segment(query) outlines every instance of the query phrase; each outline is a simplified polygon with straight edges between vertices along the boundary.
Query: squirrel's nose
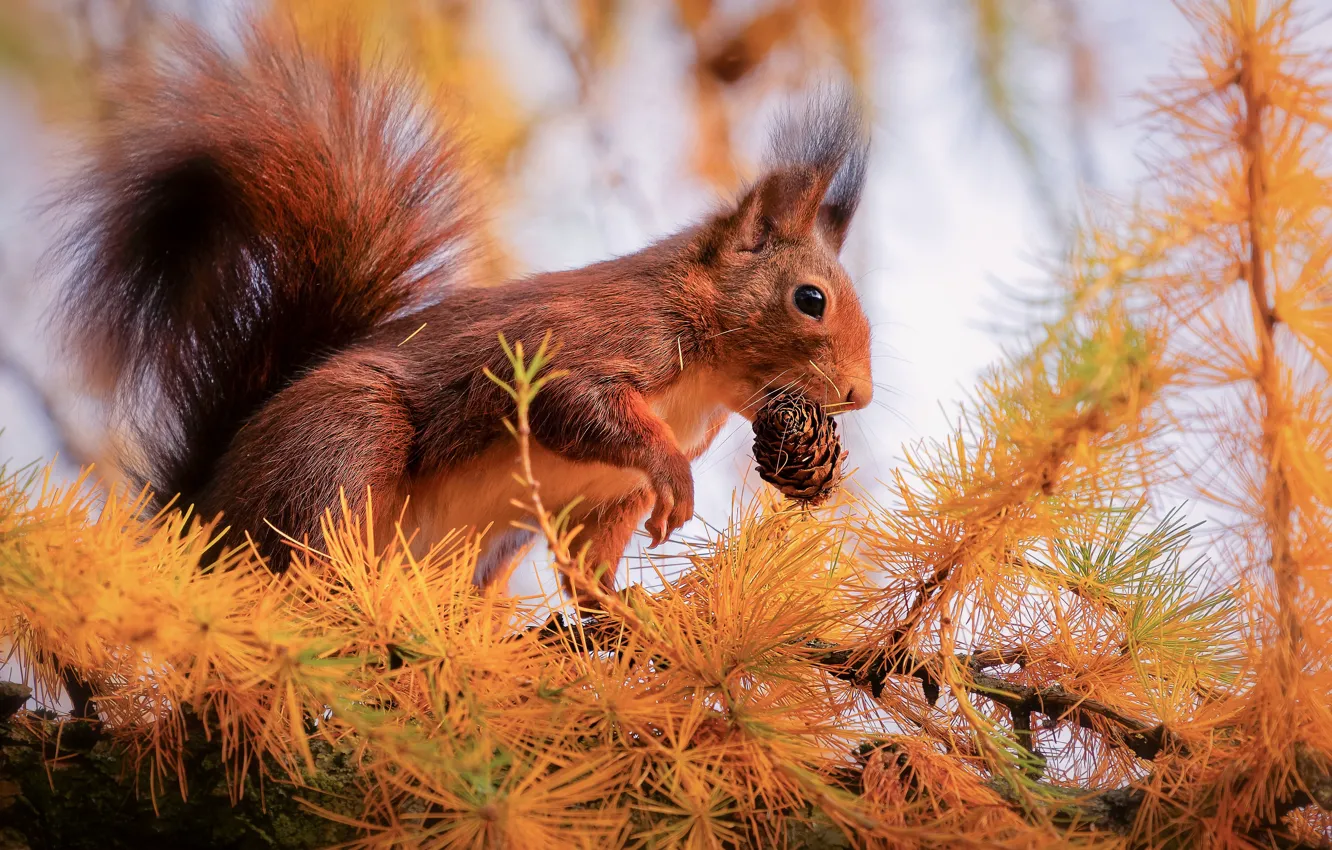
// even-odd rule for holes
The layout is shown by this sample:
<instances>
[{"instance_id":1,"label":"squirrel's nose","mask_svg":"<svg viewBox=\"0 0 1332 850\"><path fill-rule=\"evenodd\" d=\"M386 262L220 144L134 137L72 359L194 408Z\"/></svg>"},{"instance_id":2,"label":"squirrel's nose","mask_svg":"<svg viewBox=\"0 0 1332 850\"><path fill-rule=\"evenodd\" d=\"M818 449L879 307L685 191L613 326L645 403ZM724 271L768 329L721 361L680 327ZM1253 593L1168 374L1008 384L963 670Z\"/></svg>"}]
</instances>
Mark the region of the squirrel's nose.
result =
<instances>
[{"instance_id":1,"label":"squirrel's nose","mask_svg":"<svg viewBox=\"0 0 1332 850\"><path fill-rule=\"evenodd\" d=\"M859 410L868 406L872 399L873 393L873 385L867 378L851 378L845 398L845 409L854 410Z\"/></svg>"}]
</instances>

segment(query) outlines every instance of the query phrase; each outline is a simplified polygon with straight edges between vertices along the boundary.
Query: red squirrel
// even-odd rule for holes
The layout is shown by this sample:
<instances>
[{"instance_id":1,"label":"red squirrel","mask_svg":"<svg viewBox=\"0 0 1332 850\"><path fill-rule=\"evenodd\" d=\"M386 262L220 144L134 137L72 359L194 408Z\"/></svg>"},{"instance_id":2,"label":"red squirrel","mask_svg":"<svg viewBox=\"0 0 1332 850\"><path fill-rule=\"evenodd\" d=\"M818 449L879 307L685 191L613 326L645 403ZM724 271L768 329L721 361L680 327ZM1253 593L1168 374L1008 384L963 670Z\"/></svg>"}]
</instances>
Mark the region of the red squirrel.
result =
<instances>
[{"instance_id":1,"label":"red squirrel","mask_svg":"<svg viewBox=\"0 0 1332 850\"><path fill-rule=\"evenodd\" d=\"M732 205L629 256L486 287L458 279L477 218L457 143L405 72L360 62L352 41L330 52L309 51L291 34L254 26L232 50L197 32L181 32L166 55L113 88L114 106L76 190L81 217L65 246L74 264L64 318L89 368L111 377L112 402L139 446L139 479L230 528L224 546L251 540L273 569L284 569L290 551L277 531L318 544L321 517L344 493L354 512L363 514L370 491L375 528L388 533L400 519L422 550L451 529L489 530L475 575L480 585L503 573L528 536L512 527L516 446L501 424L513 403L482 371L509 375L498 335L534 346L551 331L565 376L548 383L532 404L535 471L548 505L583 499L575 514L589 565L605 567L603 582L613 589L616 566L643 516L654 546L692 517L694 500L691 467L733 413L748 417L775 391L798 390L840 412L865 407L872 397L869 324L838 256L863 188L867 146L861 117L847 97L824 97L778 126L765 173Z\"/></svg>"}]
</instances>

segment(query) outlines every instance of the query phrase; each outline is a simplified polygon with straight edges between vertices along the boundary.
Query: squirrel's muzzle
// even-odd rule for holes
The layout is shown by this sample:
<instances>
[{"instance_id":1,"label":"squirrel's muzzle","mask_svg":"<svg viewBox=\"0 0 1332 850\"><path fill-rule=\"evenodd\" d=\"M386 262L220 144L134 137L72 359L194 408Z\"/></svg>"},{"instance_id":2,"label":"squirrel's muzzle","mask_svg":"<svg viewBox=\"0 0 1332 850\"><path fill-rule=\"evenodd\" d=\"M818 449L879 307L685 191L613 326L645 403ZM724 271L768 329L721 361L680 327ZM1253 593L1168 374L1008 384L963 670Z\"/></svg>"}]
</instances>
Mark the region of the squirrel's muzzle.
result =
<instances>
[{"instance_id":1,"label":"squirrel's muzzle","mask_svg":"<svg viewBox=\"0 0 1332 850\"><path fill-rule=\"evenodd\" d=\"M839 406L842 411L863 409L869 405L872 400L874 387L872 381L865 377L849 377L845 379L847 386L844 398Z\"/></svg>"}]
</instances>

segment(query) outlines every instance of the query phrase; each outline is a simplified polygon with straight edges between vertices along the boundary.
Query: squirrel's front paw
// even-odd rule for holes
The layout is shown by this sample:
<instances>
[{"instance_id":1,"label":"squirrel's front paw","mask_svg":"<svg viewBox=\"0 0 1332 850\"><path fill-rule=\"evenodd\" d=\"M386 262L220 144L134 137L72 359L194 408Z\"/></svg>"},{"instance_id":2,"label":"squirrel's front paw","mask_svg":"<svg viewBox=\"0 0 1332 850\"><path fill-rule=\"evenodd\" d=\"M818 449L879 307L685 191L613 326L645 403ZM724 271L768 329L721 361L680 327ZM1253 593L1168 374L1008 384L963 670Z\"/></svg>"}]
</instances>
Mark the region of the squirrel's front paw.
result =
<instances>
[{"instance_id":1,"label":"squirrel's front paw","mask_svg":"<svg viewBox=\"0 0 1332 850\"><path fill-rule=\"evenodd\" d=\"M650 548L658 546L668 538L670 534L692 518L694 507L694 493L692 471L688 460L682 454L676 453L649 472L650 480L656 499L652 514L645 525L645 529L651 537Z\"/></svg>"}]
</instances>

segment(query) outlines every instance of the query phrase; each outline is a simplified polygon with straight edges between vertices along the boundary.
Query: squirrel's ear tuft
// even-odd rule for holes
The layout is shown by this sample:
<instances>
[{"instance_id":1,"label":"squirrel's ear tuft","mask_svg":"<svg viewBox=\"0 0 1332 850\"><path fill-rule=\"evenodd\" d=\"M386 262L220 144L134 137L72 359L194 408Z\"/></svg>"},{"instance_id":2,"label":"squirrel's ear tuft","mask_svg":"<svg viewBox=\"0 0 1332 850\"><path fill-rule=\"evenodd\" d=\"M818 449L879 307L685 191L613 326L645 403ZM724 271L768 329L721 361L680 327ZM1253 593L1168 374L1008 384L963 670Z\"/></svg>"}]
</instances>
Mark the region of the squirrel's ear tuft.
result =
<instances>
[{"instance_id":1,"label":"squirrel's ear tuft","mask_svg":"<svg viewBox=\"0 0 1332 850\"><path fill-rule=\"evenodd\" d=\"M860 199L866 173L868 144L860 107L849 91L821 91L807 101L803 110L785 112L772 135L764 176L745 194L731 213L716 221L704 252L722 251L754 252L761 249L773 237L795 240L807 237L816 229L837 251L841 248Z\"/></svg>"},{"instance_id":2,"label":"squirrel's ear tuft","mask_svg":"<svg viewBox=\"0 0 1332 850\"><path fill-rule=\"evenodd\" d=\"M782 118L771 138L768 166L770 171L808 169L820 176L825 192L816 211L817 223L823 234L835 248L840 249L859 203L865 179L868 156L868 138L861 107L849 89L825 89L815 93L800 111L788 111Z\"/></svg>"}]
</instances>

